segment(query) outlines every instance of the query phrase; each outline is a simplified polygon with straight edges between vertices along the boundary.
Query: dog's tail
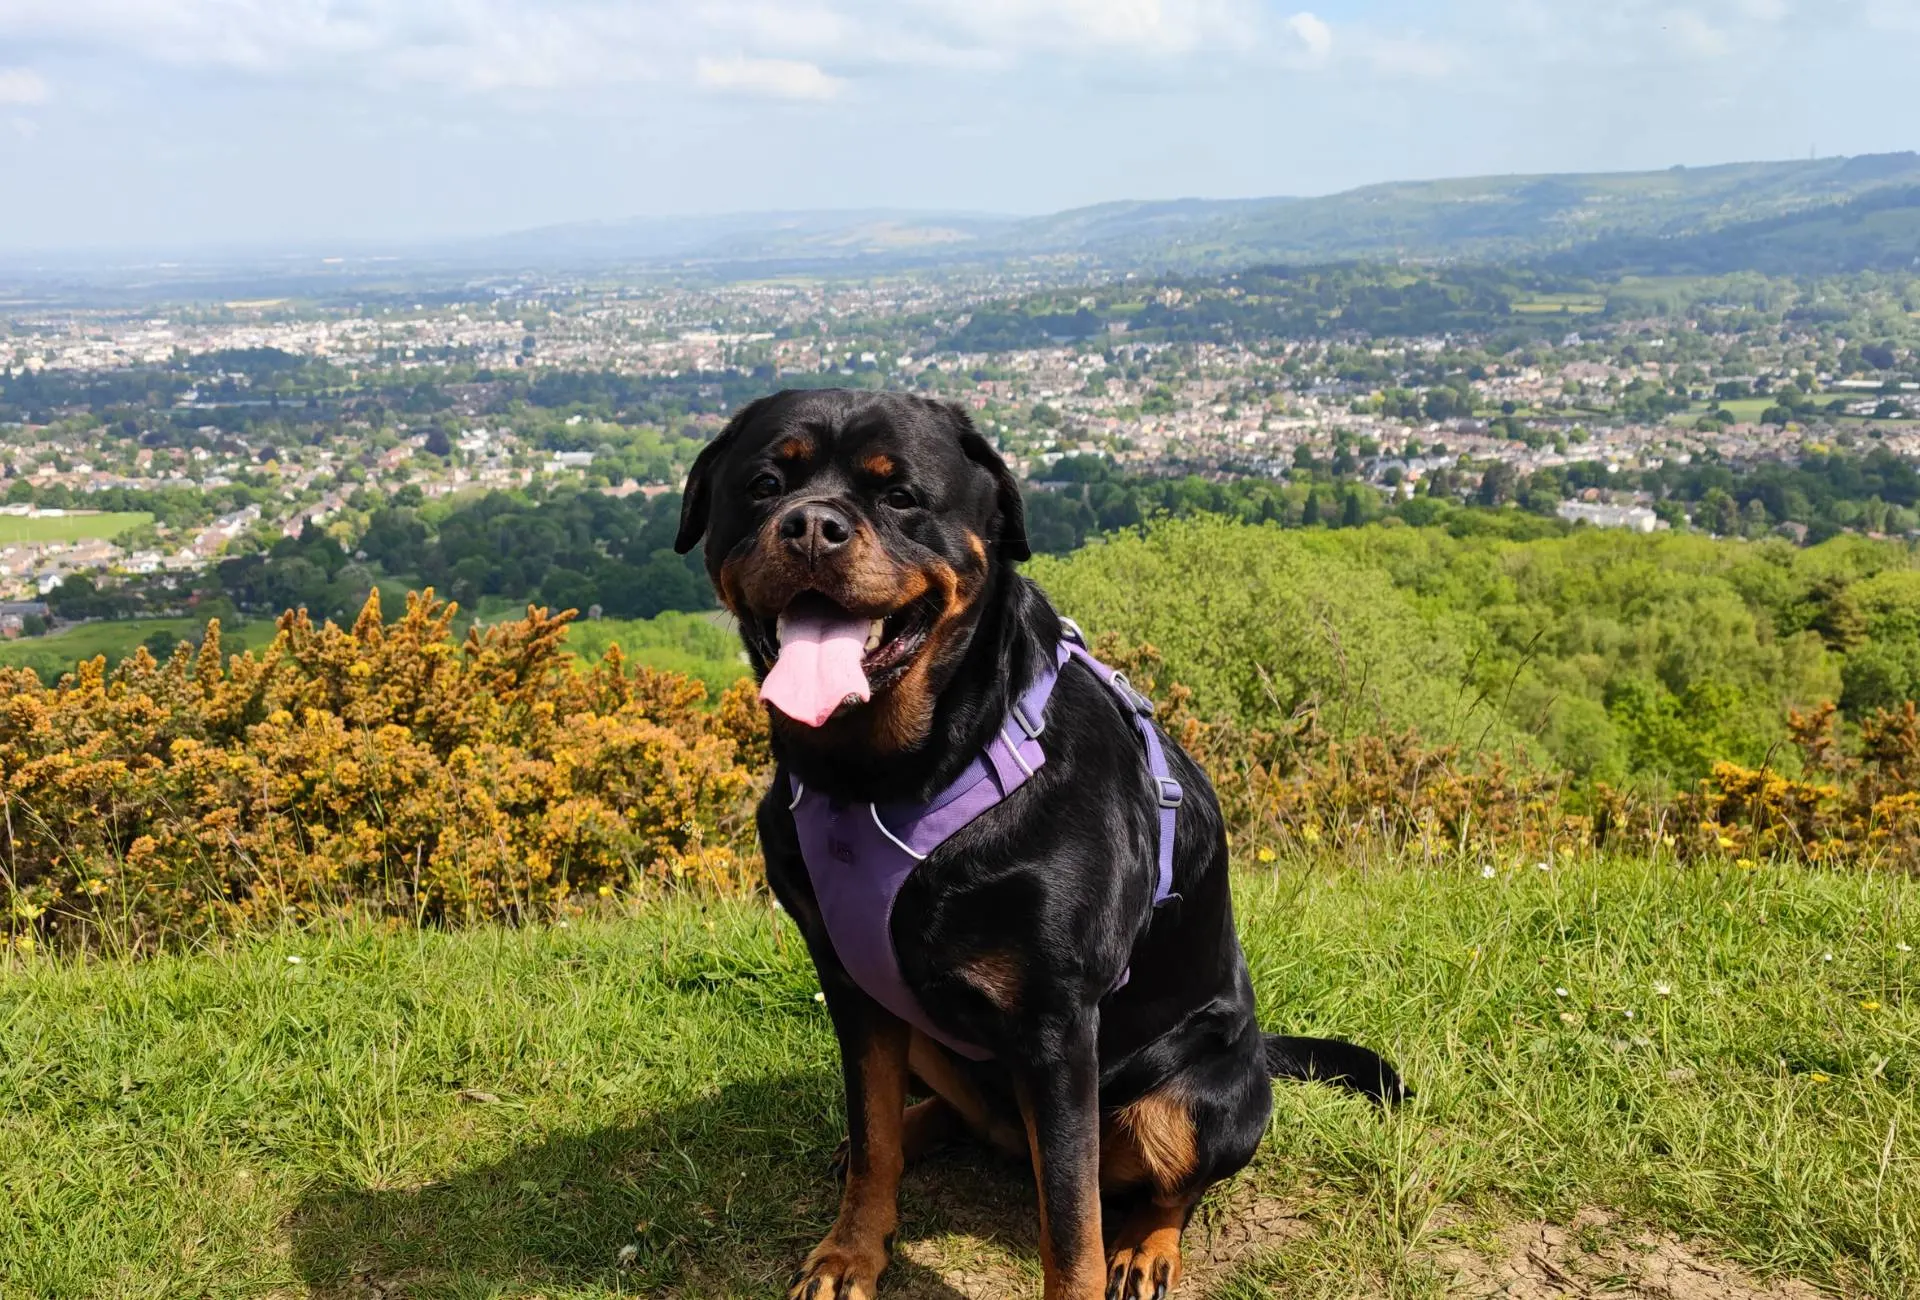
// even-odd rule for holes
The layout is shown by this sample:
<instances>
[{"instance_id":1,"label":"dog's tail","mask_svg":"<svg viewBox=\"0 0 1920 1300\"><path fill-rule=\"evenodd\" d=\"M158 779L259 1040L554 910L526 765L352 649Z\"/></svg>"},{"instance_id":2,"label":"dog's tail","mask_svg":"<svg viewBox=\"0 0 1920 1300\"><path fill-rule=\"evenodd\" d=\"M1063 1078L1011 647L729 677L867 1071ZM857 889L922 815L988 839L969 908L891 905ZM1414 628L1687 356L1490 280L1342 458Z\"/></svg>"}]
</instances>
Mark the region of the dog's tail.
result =
<instances>
[{"instance_id":1,"label":"dog's tail","mask_svg":"<svg viewBox=\"0 0 1920 1300\"><path fill-rule=\"evenodd\" d=\"M1392 1064L1371 1050L1341 1040L1268 1034L1264 1036L1266 1062L1273 1078L1325 1082L1354 1090L1385 1106L1405 1100L1415 1095L1404 1083Z\"/></svg>"}]
</instances>

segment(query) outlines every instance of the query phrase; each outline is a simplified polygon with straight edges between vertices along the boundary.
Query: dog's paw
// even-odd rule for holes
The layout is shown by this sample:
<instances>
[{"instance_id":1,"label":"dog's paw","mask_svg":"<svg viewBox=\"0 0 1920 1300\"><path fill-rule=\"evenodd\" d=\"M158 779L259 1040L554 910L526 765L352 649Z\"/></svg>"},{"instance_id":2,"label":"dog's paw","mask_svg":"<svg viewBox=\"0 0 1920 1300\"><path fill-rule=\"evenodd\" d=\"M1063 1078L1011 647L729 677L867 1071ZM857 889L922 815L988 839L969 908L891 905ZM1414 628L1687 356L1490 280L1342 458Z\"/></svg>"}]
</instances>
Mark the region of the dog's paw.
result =
<instances>
[{"instance_id":1,"label":"dog's paw","mask_svg":"<svg viewBox=\"0 0 1920 1300\"><path fill-rule=\"evenodd\" d=\"M1120 1246L1109 1258L1106 1300L1164 1300L1178 1283L1181 1269L1177 1234L1153 1234L1144 1241Z\"/></svg>"},{"instance_id":2,"label":"dog's paw","mask_svg":"<svg viewBox=\"0 0 1920 1300\"><path fill-rule=\"evenodd\" d=\"M874 1300L878 1276L887 1264L885 1248L865 1250L844 1247L830 1240L817 1247L791 1279L786 1293L788 1300Z\"/></svg>"}]
</instances>

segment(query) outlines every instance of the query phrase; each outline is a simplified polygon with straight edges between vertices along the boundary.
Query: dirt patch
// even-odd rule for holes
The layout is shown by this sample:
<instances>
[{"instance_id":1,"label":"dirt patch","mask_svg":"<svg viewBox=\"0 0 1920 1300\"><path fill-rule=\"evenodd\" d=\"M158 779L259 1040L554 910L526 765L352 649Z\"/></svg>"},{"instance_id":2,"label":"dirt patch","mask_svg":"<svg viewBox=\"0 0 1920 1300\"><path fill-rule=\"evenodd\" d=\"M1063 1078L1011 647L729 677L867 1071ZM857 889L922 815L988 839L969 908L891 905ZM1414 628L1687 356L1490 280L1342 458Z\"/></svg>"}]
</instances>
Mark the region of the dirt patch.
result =
<instances>
[{"instance_id":1,"label":"dirt patch","mask_svg":"<svg viewBox=\"0 0 1920 1300\"><path fill-rule=\"evenodd\" d=\"M882 1287L884 1300L1030 1300L1040 1294L1036 1209L1029 1176L1024 1169L997 1163L987 1157L941 1155L908 1175L903 1186L902 1222L906 1227ZM1293 1203L1256 1193L1248 1184L1237 1183L1211 1197L1184 1234L1181 1297L1205 1297L1211 1284L1243 1260L1314 1232Z\"/></svg>"},{"instance_id":2,"label":"dirt patch","mask_svg":"<svg viewBox=\"0 0 1920 1300\"><path fill-rule=\"evenodd\" d=\"M1790 1281L1766 1285L1736 1266L1711 1260L1672 1237L1643 1230L1623 1230L1605 1213L1587 1209L1566 1227L1538 1222L1517 1223L1500 1231L1491 1251L1457 1247L1441 1252L1436 1261L1453 1276L1447 1293L1480 1300L1559 1300L1563 1297L1615 1296L1663 1300L1819 1300L1823 1293L1803 1283Z\"/></svg>"},{"instance_id":3,"label":"dirt patch","mask_svg":"<svg viewBox=\"0 0 1920 1300\"><path fill-rule=\"evenodd\" d=\"M1800 1282L1762 1283L1737 1266L1717 1261L1671 1237L1618 1223L1603 1212L1588 1209L1564 1226L1534 1221L1511 1224L1472 1245L1446 1244L1426 1258L1444 1280L1445 1294L1469 1300L1579 1300L1620 1297L1630 1300L1823 1300L1824 1293ZM941 1155L908 1174L903 1191L903 1236L882 1287L883 1300L1031 1300L1040 1293L1034 1200L1026 1170L982 1157ZM1295 1203L1261 1194L1242 1181L1211 1197L1184 1236L1182 1298L1201 1300L1241 1262L1320 1232ZM1464 1233L1475 1226L1462 1215L1450 1225Z\"/></svg>"}]
</instances>

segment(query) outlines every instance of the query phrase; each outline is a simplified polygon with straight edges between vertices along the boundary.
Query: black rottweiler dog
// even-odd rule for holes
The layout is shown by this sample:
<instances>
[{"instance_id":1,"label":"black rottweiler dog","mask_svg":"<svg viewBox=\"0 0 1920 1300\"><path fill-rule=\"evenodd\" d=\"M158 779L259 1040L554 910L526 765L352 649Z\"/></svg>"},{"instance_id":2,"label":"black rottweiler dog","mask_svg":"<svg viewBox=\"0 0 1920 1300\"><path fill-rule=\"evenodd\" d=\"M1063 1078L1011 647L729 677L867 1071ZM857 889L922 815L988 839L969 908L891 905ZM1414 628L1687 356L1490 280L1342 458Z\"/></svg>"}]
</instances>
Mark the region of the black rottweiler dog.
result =
<instances>
[{"instance_id":1,"label":"black rottweiler dog","mask_svg":"<svg viewBox=\"0 0 1920 1300\"><path fill-rule=\"evenodd\" d=\"M707 569L765 686L779 771L757 817L771 887L806 936L842 1052L849 1133L840 1217L797 1274L790 1294L802 1300L870 1298L888 1256L903 1164L945 1138L967 1132L1031 1161L1037 1183L1046 1297L1160 1297L1178 1281L1180 1234L1205 1189L1248 1163L1269 1119L1272 1077L1328 1080L1390 1102L1405 1093L1393 1068L1371 1051L1339 1041L1262 1034L1232 916L1224 823L1204 773L1164 736L1170 774L1185 791L1176 816L1172 904L1155 909L1161 798L1125 700L1080 660L1056 660L1064 624L1038 588L1013 568L1029 555L1019 485L959 407L904 394L788 390L747 405L697 458L686 484L678 550L706 542ZM1038 743L1045 759L1024 782L912 865L877 925L924 1020L912 1024L855 982L830 935L793 809L802 794L875 810L927 805L993 746L1030 683L1058 668Z\"/></svg>"}]
</instances>

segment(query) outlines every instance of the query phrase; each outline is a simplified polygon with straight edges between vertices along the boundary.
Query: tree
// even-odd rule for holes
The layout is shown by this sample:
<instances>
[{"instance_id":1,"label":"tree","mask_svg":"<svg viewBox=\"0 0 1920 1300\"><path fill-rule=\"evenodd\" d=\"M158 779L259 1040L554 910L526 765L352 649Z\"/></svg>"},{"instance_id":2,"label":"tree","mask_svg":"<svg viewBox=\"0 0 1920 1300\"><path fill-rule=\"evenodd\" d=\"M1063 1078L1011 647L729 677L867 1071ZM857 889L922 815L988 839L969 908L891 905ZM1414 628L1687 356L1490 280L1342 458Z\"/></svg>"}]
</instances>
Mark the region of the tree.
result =
<instances>
[{"instance_id":1,"label":"tree","mask_svg":"<svg viewBox=\"0 0 1920 1300\"><path fill-rule=\"evenodd\" d=\"M1511 499L1517 478L1516 471L1510 463L1498 460L1484 472L1475 497L1477 504L1488 507L1498 506Z\"/></svg>"},{"instance_id":2,"label":"tree","mask_svg":"<svg viewBox=\"0 0 1920 1300\"><path fill-rule=\"evenodd\" d=\"M453 449L452 444L445 431L436 425L429 430L425 439L424 448L429 454L442 458L449 457Z\"/></svg>"}]
</instances>

